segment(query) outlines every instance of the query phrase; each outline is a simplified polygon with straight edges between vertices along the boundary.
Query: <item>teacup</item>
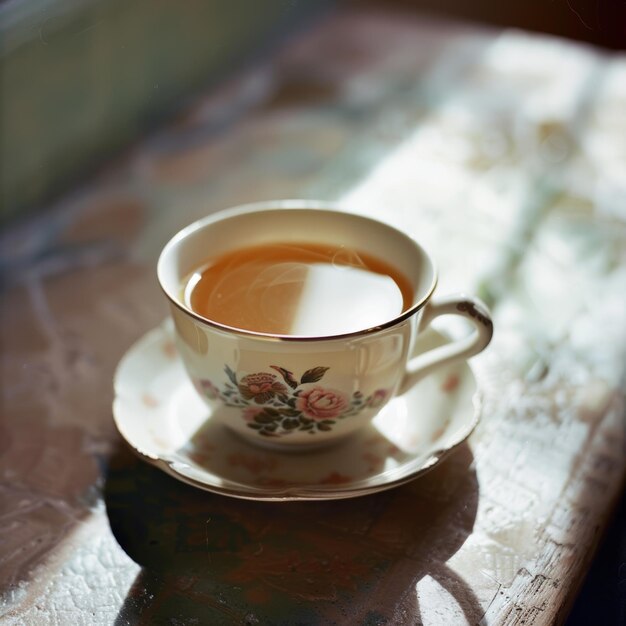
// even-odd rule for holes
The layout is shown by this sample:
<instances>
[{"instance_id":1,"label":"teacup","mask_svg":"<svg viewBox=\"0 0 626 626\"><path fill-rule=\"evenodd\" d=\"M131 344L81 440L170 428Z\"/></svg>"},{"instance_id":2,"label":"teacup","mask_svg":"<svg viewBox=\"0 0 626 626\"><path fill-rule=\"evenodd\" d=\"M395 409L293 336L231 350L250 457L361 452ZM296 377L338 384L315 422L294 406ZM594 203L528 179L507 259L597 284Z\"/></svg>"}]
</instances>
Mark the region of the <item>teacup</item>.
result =
<instances>
[{"instance_id":1,"label":"teacup","mask_svg":"<svg viewBox=\"0 0 626 626\"><path fill-rule=\"evenodd\" d=\"M158 260L158 279L170 305L178 351L191 381L210 409L212 419L216 419L252 443L287 449L323 446L339 440L369 423L394 396L403 393L437 368L477 354L489 344L494 329L486 306L475 298L462 295L434 299L437 277L433 262L423 247L405 233L374 219L342 211L336 206L320 202L294 200L254 203L211 215L184 228L167 243ZM396 316L370 327L334 334L311 336L269 333L235 327L206 318L191 308L184 291L187 280L211 256L219 256L234 250L274 242L324 243L364 250L381 259L386 259L410 281L413 301ZM470 335L419 355L412 353L417 335L435 318L449 313L468 319L475 328Z\"/></svg>"}]
</instances>

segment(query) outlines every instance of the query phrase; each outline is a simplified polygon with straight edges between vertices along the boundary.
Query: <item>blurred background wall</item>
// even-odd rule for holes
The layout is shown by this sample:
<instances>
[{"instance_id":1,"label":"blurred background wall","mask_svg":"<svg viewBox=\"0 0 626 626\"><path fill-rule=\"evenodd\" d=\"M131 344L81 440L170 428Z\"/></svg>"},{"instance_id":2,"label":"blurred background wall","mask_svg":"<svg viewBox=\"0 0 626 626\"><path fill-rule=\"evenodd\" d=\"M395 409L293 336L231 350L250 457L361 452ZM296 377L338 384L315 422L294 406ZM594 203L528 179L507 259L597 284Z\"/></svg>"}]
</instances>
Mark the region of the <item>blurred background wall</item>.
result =
<instances>
[{"instance_id":1,"label":"blurred background wall","mask_svg":"<svg viewBox=\"0 0 626 626\"><path fill-rule=\"evenodd\" d=\"M367 4L360 0L55 0L5 0L0 3L0 221L47 202L68 189L180 107L202 89L206 89L243 64L257 58L284 38L332 7ZM616 0L422 0L381 0L367 3L382 9L416 10L496 25L541 31L615 48L626 48L626 3Z\"/></svg>"},{"instance_id":2,"label":"blurred background wall","mask_svg":"<svg viewBox=\"0 0 626 626\"><path fill-rule=\"evenodd\" d=\"M417 9L435 14L500 26L517 28L545 33L587 42L613 49L626 49L626 3L622 0L425 0L383 0L377 5L391 5ZM363 4L358 0L351 0L353 4Z\"/></svg>"},{"instance_id":3,"label":"blurred background wall","mask_svg":"<svg viewBox=\"0 0 626 626\"><path fill-rule=\"evenodd\" d=\"M234 68L260 54L330 4L327 0L300 2L281 0L182 0L6 0L0 3L0 182L3 218L45 202L91 171L102 160L120 150L186 102L187 98L224 77Z\"/></svg>"}]
</instances>

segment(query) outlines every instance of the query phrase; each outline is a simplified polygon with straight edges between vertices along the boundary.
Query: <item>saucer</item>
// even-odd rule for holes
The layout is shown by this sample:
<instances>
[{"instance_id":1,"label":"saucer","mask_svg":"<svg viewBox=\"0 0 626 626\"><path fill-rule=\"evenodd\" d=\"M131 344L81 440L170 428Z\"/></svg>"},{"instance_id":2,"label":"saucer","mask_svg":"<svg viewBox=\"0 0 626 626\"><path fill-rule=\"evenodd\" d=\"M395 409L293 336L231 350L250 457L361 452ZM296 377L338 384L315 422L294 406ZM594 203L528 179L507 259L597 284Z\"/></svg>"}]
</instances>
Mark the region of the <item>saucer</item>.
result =
<instances>
[{"instance_id":1,"label":"saucer","mask_svg":"<svg viewBox=\"0 0 626 626\"><path fill-rule=\"evenodd\" d=\"M371 423L346 439L325 448L305 452L279 451L258 447L245 441L211 418L210 410L201 399L188 379L173 342L170 321L148 333L130 348L119 364L114 381L115 396L113 414L118 431L139 457L184 482L208 491L237 498L278 501L339 499L364 495L391 488L416 478L432 468L471 434L479 419L480 404L475 377L467 362L443 367L388 404ZM443 335L428 329L418 337L416 351L425 350L447 342Z\"/></svg>"}]
</instances>

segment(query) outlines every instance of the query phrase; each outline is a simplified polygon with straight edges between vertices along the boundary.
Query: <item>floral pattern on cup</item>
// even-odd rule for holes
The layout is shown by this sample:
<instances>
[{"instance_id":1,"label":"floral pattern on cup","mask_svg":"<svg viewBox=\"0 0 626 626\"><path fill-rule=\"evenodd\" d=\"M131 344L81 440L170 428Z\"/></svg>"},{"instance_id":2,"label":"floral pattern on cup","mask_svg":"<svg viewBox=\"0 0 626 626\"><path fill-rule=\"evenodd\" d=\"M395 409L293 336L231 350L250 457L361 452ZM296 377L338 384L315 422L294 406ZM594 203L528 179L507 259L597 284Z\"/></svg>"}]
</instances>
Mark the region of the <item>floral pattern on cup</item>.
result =
<instances>
[{"instance_id":1,"label":"floral pattern on cup","mask_svg":"<svg viewBox=\"0 0 626 626\"><path fill-rule=\"evenodd\" d=\"M245 375L240 378L227 364L224 370L228 379L221 387L206 379L195 380L196 389L204 396L211 400L219 400L227 406L241 409L241 416L249 428L257 431L259 435L266 437L282 437L298 431L314 435L320 432L330 432L338 421L358 415L362 410L381 407L389 396L390 390L380 388L366 397L358 390L350 396L341 391L318 384L330 368L320 366L307 370L298 380L290 370L274 365L269 366L280 375L269 372L259 372Z\"/></svg>"}]
</instances>

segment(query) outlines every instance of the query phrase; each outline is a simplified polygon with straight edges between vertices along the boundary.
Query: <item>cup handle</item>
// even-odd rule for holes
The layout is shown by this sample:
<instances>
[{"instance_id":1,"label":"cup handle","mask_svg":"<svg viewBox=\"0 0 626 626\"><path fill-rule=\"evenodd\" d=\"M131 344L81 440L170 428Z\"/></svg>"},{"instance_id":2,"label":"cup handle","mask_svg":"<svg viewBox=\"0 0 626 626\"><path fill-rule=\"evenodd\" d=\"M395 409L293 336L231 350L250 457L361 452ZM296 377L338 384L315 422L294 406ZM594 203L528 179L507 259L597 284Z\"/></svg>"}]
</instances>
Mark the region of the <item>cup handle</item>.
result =
<instances>
[{"instance_id":1,"label":"cup handle","mask_svg":"<svg viewBox=\"0 0 626 626\"><path fill-rule=\"evenodd\" d=\"M423 312L420 324L420 331L430 324L437 316L450 314L459 315L467 319L474 325L474 331L468 336L436 348L412 358L408 363L406 372L398 390L398 394L404 393L425 376L441 366L449 364L455 361L470 358L485 349L490 342L493 334L493 322L489 311L485 304L475 298L462 295L455 295L442 298L428 303Z\"/></svg>"}]
</instances>

